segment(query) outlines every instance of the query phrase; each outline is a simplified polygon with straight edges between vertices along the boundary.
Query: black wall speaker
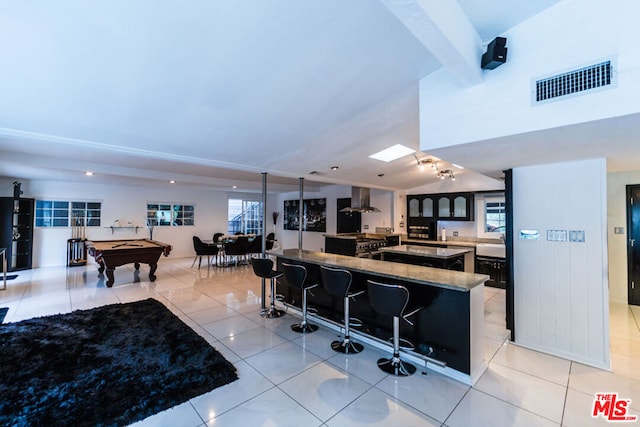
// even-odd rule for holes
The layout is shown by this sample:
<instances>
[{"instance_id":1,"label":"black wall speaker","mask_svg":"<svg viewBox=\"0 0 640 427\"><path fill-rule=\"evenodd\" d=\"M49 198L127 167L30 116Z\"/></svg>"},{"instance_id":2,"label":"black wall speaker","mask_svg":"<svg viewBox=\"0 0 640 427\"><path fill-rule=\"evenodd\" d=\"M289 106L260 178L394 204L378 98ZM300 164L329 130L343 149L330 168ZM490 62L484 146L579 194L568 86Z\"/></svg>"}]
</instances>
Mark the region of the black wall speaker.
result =
<instances>
[{"instance_id":1,"label":"black wall speaker","mask_svg":"<svg viewBox=\"0 0 640 427\"><path fill-rule=\"evenodd\" d=\"M502 64L506 62L507 55L506 38L502 37L496 37L493 41L488 44L487 51L482 55L481 66L482 69L493 69Z\"/></svg>"}]
</instances>

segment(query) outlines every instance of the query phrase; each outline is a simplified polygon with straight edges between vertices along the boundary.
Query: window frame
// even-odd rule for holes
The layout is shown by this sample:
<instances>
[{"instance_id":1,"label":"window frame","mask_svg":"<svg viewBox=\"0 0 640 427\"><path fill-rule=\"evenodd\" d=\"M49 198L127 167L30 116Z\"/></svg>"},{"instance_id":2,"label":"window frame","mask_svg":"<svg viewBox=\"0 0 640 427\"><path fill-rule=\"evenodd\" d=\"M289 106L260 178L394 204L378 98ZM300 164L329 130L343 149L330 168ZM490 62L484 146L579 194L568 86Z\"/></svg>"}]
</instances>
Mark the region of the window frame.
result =
<instances>
[{"instance_id":1,"label":"window frame","mask_svg":"<svg viewBox=\"0 0 640 427\"><path fill-rule=\"evenodd\" d=\"M504 235L504 231L498 231L492 232L486 231L486 211L488 203L507 203L504 194L487 194L477 198L477 209L478 215L476 215L476 224L478 237L485 238L500 239ZM506 222L506 211L505 214L504 212Z\"/></svg>"},{"instance_id":2,"label":"window frame","mask_svg":"<svg viewBox=\"0 0 640 427\"><path fill-rule=\"evenodd\" d=\"M195 221L196 203L170 202L158 202L154 201L146 203L146 225L152 227L186 227L195 226ZM163 221L158 218L158 212L162 213L161 217L165 216L164 212L168 212L169 218ZM157 209L153 210L153 206L157 207Z\"/></svg>"},{"instance_id":3,"label":"window frame","mask_svg":"<svg viewBox=\"0 0 640 427\"><path fill-rule=\"evenodd\" d=\"M265 219L263 215L262 201L253 199L246 198L229 197L227 200L227 233L232 234L239 231L245 234L253 234L257 235L265 231ZM239 215L241 215L240 224L240 229L236 230L231 227L232 219L230 208L230 203L232 200L240 202L240 210ZM243 214L252 208L248 205L253 205L257 206L256 212L259 214L259 218L247 216ZM257 222L254 226L249 224ZM235 209L234 212L238 212Z\"/></svg>"},{"instance_id":4,"label":"window frame","mask_svg":"<svg viewBox=\"0 0 640 427\"><path fill-rule=\"evenodd\" d=\"M96 227L100 227L102 220L102 207L103 201L99 200L81 200L73 199L69 200L53 199L36 199L35 204L35 209L34 226L37 228L69 228L77 226ZM83 212L79 221L76 220L76 213ZM50 206L42 206L41 204L50 203ZM43 215L43 212L48 212L50 215ZM90 210L88 205L94 205ZM88 211L94 214L88 216ZM82 208L77 204L84 204ZM66 215L59 215L64 211ZM48 222L47 224L42 223L41 221Z\"/></svg>"}]
</instances>

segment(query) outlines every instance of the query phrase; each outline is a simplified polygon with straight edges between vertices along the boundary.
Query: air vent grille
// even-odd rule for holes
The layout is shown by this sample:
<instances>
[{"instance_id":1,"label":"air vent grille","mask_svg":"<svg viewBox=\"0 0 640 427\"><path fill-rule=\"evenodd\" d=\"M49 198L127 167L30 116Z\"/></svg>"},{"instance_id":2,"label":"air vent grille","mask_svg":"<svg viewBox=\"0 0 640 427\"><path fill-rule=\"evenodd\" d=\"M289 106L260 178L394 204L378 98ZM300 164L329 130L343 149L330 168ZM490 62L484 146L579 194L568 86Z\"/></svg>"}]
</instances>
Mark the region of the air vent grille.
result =
<instances>
[{"instance_id":1,"label":"air vent grille","mask_svg":"<svg viewBox=\"0 0 640 427\"><path fill-rule=\"evenodd\" d=\"M599 63L568 72L541 79L535 81L535 102L538 103L548 101L553 99L586 91L598 89L604 89L612 85L614 74L611 60L607 60Z\"/></svg>"}]
</instances>

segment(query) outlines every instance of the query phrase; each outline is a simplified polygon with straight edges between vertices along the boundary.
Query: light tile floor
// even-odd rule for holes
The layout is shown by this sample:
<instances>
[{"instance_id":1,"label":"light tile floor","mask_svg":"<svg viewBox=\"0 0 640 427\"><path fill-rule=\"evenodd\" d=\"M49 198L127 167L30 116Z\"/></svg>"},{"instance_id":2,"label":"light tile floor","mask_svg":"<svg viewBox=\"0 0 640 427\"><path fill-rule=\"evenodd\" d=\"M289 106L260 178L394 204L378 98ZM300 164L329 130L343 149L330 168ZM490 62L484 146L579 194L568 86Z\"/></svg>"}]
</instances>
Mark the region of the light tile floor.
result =
<instances>
[{"instance_id":1,"label":"light tile floor","mask_svg":"<svg viewBox=\"0 0 640 427\"><path fill-rule=\"evenodd\" d=\"M152 297L161 301L223 354L239 371L239 380L139 422L137 426L223 427L228 426L312 426L335 427L362 426L584 426L609 424L603 419L590 417L595 392L616 392L632 401L631 414L640 415L640 307L610 303L611 342L613 373L526 349L509 343L504 325L505 291L491 288L485 289L485 352L488 368L473 388L433 372L399 379L386 375L376 367L376 360L383 352L369 347L359 354L346 356L332 352L329 345L337 333L321 327L316 333L302 336L291 331L289 325L299 320L291 313L279 319L264 319L259 316L261 282L248 267L191 269L191 259L161 259L156 282L148 282L148 270L144 265L136 276L131 265L116 269L114 287L106 288L94 265L69 268L42 268L20 272L18 278L9 282L7 290L0 292L0 306L10 307L5 323L32 317L66 312L119 302L128 302Z\"/></svg>"}]
</instances>

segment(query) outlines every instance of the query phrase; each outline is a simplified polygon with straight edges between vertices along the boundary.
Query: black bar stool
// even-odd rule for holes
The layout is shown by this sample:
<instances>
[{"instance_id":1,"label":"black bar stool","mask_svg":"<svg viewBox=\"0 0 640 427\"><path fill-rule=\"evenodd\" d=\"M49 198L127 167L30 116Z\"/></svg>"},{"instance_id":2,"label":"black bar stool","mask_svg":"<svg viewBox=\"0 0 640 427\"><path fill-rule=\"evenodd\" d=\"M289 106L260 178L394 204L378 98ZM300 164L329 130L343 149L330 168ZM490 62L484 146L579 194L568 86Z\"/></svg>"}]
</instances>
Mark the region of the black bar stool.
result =
<instances>
[{"instance_id":1,"label":"black bar stool","mask_svg":"<svg viewBox=\"0 0 640 427\"><path fill-rule=\"evenodd\" d=\"M268 258L252 258L251 263L254 273L261 278L270 280L271 298L271 303L269 308L262 311L260 316L268 318L277 318L284 315L284 311L275 308L275 279L282 276L282 272L273 270L273 261Z\"/></svg>"},{"instance_id":2,"label":"black bar stool","mask_svg":"<svg viewBox=\"0 0 640 427\"><path fill-rule=\"evenodd\" d=\"M321 272L322 284L327 293L344 299L344 319L345 331L343 341L332 341L331 346L334 351L342 353L360 353L364 348L362 344L351 342L350 334L349 299L365 292L365 290L353 293L349 293L352 280L352 274L347 270L321 266Z\"/></svg>"},{"instance_id":3,"label":"black bar stool","mask_svg":"<svg viewBox=\"0 0 640 427\"><path fill-rule=\"evenodd\" d=\"M421 307L407 314L404 313L409 299L409 292L406 287L399 285L379 283L371 280L367 280L370 303L375 312L393 317L393 354L392 358L382 358L377 361L378 367L385 372L397 376L407 376L411 375L416 371L416 367L409 363L401 360L399 352L400 347L399 324L400 317L412 326L414 324L406 319L421 309Z\"/></svg>"},{"instance_id":4,"label":"black bar stool","mask_svg":"<svg viewBox=\"0 0 640 427\"><path fill-rule=\"evenodd\" d=\"M302 322L299 324L290 325L292 330L299 333L310 333L316 331L319 327L316 325L307 324L307 291L312 288L318 286L318 284L311 283L306 281L307 271L305 267L301 265L288 264L283 262L282 265L285 282L290 286L298 288L302 290Z\"/></svg>"}]
</instances>

